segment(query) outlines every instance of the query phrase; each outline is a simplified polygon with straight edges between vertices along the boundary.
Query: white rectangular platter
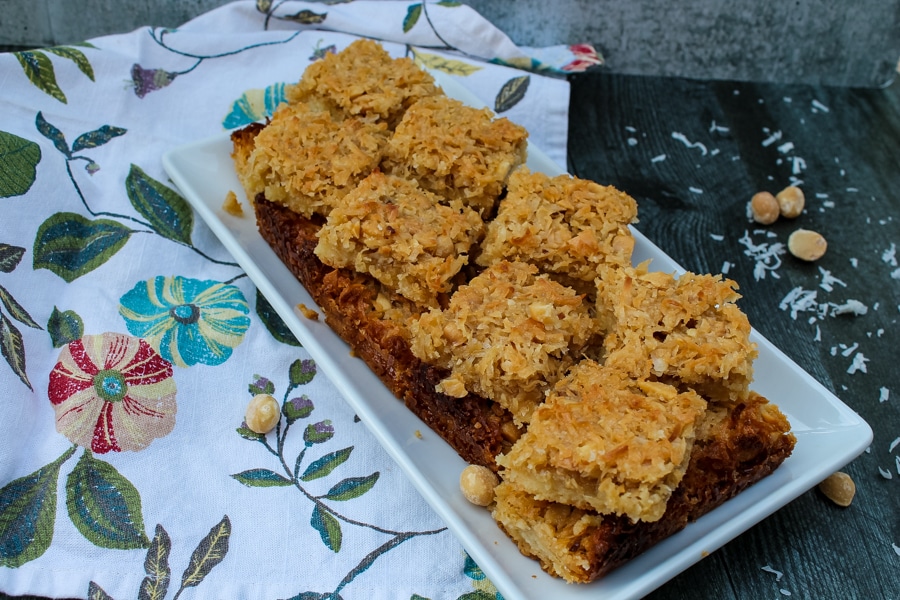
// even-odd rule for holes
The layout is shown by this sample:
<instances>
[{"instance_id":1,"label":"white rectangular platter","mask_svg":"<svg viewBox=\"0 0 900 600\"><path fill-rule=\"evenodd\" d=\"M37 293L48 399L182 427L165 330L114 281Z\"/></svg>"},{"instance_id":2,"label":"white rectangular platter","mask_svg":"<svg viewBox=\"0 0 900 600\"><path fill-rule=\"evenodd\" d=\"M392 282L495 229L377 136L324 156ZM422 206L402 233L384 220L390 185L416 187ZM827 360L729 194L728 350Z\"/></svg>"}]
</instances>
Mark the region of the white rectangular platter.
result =
<instances>
[{"instance_id":1,"label":"white rectangular platter","mask_svg":"<svg viewBox=\"0 0 900 600\"><path fill-rule=\"evenodd\" d=\"M576 600L585 599L624 600L642 597L800 495L852 460L870 444L873 432L864 420L754 330L751 338L758 344L754 389L778 405L789 419L798 441L793 455L774 473L678 533L665 540L597 582L585 585L570 585L543 572L536 561L523 556L495 523L487 510L468 503L459 491L458 477L465 464L455 451L398 401L362 361L352 357L348 347L325 323L304 318L296 307L300 302L311 308L316 304L258 233L250 205L235 174L230 154L232 147L228 133L176 148L164 154L163 165L174 183L264 295L327 376L507 600ZM652 268L671 272L683 269L635 229L635 263L652 258ZM554 175L562 170L536 148L529 148L529 168ZM228 191L235 191L245 210L243 218L230 215L221 208ZM474 103L467 92L442 79L442 86L449 95Z\"/></svg>"}]
</instances>

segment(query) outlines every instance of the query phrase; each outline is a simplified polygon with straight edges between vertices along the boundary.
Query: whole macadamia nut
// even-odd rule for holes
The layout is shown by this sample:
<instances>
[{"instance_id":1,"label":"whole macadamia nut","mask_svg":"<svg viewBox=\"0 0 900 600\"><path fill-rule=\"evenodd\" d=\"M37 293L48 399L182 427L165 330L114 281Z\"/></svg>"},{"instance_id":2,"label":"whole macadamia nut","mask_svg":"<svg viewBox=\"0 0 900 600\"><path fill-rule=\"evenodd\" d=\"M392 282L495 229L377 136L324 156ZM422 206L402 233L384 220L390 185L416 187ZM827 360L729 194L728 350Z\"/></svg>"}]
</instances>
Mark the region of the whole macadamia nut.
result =
<instances>
[{"instance_id":1,"label":"whole macadamia nut","mask_svg":"<svg viewBox=\"0 0 900 600\"><path fill-rule=\"evenodd\" d=\"M766 225L773 223L777 220L780 214L780 207L778 202L775 197L769 192L763 191L755 194L751 199L750 205L752 217L755 222Z\"/></svg>"},{"instance_id":2,"label":"whole macadamia nut","mask_svg":"<svg viewBox=\"0 0 900 600\"><path fill-rule=\"evenodd\" d=\"M805 261L815 261L821 258L825 253L827 249L827 242L822 235L814 231L803 229L798 229L791 234L788 239L788 249L793 256Z\"/></svg>"},{"instance_id":3,"label":"whole macadamia nut","mask_svg":"<svg viewBox=\"0 0 900 600\"><path fill-rule=\"evenodd\" d=\"M836 472L820 483L818 487L823 494L837 505L842 507L846 507L850 505L855 495L856 488L853 480L847 473L841 472Z\"/></svg>"},{"instance_id":4,"label":"whole macadamia nut","mask_svg":"<svg viewBox=\"0 0 900 600\"><path fill-rule=\"evenodd\" d=\"M268 394L257 394L250 402L247 407L245 415L245 422L248 428L252 431L259 434L265 434L272 430L278 422L280 418L280 407L276 399L272 396Z\"/></svg>"},{"instance_id":5,"label":"whole macadamia nut","mask_svg":"<svg viewBox=\"0 0 900 600\"><path fill-rule=\"evenodd\" d=\"M479 506L488 506L494 501L494 489L499 483L499 477L492 471L486 467L478 465L469 465L462 472L460 476L460 488L465 498L470 502Z\"/></svg>"},{"instance_id":6,"label":"whole macadamia nut","mask_svg":"<svg viewBox=\"0 0 900 600\"><path fill-rule=\"evenodd\" d=\"M801 214L805 206L805 197L803 192L799 187L793 186L788 186L781 191L776 195L776 199L779 205L781 217L790 218L796 218Z\"/></svg>"}]
</instances>

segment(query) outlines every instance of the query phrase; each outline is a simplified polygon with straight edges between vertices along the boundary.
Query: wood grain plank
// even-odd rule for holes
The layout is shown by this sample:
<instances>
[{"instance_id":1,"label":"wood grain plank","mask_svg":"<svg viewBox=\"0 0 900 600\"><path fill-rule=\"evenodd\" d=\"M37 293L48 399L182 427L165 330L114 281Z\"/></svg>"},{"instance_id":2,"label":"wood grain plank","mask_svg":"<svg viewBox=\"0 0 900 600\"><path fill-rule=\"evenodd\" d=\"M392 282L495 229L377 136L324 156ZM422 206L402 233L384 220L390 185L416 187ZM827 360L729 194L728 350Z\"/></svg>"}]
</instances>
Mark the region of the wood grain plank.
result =
<instances>
[{"instance_id":1,"label":"wood grain plank","mask_svg":"<svg viewBox=\"0 0 900 600\"><path fill-rule=\"evenodd\" d=\"M639 229L688 270L715 273L726 269L744 294L741 305L756 328L869 422L876 434L871 448L845 468L857 484L857 496L850 508L839 508L813 489L650 595L655 600L674 598L779 598L891 598L900 590L900 474L900 446L889 448L900 435L900 387L897 383L900 303L900 272L894 262L900 255L900 205L900 86L879 90L750 84L613 75L602 72L572 76L569 141L569 170L576 175L619 187L638 199ZM830 241L827 255L818 263L805 263L785 254L779 267L760 276L742 238L757 244L783 243L797 227L818 230ZM747 218L746 205L753 193L764 189L775 193L792 182L806 190L807 210L798 218L762 227ZM816 295L812 310L792 310L783 300L796 288ZM867 313L833 315L834 308L853 299L865 304Z\"/></svg>"}]
</instances>

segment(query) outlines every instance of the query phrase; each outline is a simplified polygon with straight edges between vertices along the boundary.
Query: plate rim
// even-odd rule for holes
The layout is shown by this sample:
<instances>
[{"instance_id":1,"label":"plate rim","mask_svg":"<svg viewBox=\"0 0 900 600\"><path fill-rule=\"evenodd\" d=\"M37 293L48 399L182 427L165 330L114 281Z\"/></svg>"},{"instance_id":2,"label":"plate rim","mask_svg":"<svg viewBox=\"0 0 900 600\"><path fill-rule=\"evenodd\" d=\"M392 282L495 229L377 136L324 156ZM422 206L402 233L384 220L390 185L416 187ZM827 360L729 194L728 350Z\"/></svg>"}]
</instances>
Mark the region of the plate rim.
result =
<instances>
[{"instance_id":1,"label":"plate rim","mask_svg":"<svg viewBox=\"0 0 900 600\"><path fill-rule=\"evenodd\" d=\"M162 157L163 167L180 192L250 278L367 427L507 600L522 600L545 597L548 582L556 599L578 599L602 595L610 600L627 600L647 594L817 485L817 479L843 467L866 449L872 441L873 431L865 420L753 328L751 335L762 353L798 377L845 422L837 427L798 431L796 452L772 474L611 573L593 583L572 585L543 573L532 558L537 574L530 577L510 573L493 550L499 542L488 544L471 530L459 513L470 510L455 499L444 498L406 452L401 441L390 435L373 406L366 402L344 368L347 357L333 357L320 336L338 336L324 323L303 319L294 305L282 296L278 286L265 271L260 260L281 262L256 231L259 240L239 238L248 232L238 230L221 208L225 195L214 195L198 181L197 154L215 158L210 168L225 171L225 178L215 180L214 187L229 187L245 207L250 205L236 177L230 155L230 131L168 149ZM801 444L809 443L807 434L841 439L838 449L812 469L794 463ZM664 267L682 272L682 268L635 228L636 247L663 259ZM530 144L529 161L543 169L565 172ZM402 409L417 419L377 378L365 364L355 359L371 376L363 378L366 385L380 385ZM436 442L456 451L436 436ZM283 274L293 277L283 263ZM297 279L293 282L306 292ZM534 585L523 578L539 582ZM504 552L509 543L501 544Z\"/></svg>"}]
</instances>

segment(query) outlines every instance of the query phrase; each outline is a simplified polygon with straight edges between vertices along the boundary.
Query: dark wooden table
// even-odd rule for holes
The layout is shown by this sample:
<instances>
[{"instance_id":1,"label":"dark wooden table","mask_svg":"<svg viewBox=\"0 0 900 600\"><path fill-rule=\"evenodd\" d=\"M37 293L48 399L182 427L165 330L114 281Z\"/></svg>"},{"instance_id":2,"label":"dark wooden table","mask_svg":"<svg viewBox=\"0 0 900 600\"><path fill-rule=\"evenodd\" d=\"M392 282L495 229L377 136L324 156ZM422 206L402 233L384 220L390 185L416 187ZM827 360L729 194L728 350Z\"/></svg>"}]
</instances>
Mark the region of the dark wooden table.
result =
<instances>
[{"instance_id":1,"label":"dark wooden table","mask_svg":"<svg viewBox=\"0 0 900 600\"><path fill-rule=\"evenodd\" d=\"M718 273L724 271L741 286L741 305L757 329L864 418L875 431L871 447L844 469L854 480L858 491L850 508L839 508L816 489L807 493L650 595L653 600L696 598L900 599L900 353L897 321L900 316L900 90L899 82L884 91L683 80L611 75L602 72L572 76L568 169L575 175L621 188L636 198L640 209L637 228L689 271ZM761 227L748 219L746 205L755 191L775 192L800 181L808 208L799 218ZM816 263L805 263L785 254L777 268L767 269L762 244L786 243L789 233L800 227L817 231L828 239L828 253ZM866 314L833 314L852 299L866 305ZM797 301L816 292L812 310L799 310L806 304L784 300L798 287Z\"/></svg>"}]
</instances>

